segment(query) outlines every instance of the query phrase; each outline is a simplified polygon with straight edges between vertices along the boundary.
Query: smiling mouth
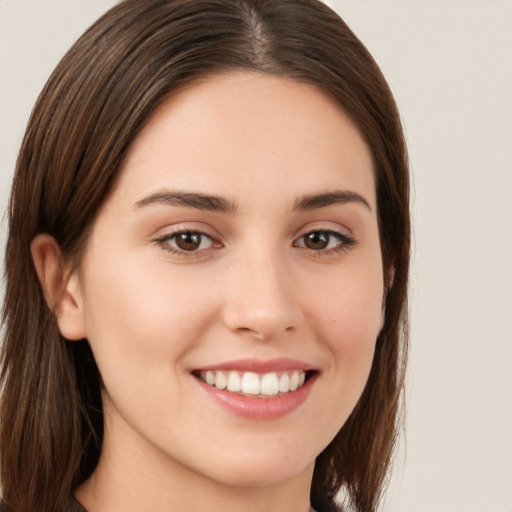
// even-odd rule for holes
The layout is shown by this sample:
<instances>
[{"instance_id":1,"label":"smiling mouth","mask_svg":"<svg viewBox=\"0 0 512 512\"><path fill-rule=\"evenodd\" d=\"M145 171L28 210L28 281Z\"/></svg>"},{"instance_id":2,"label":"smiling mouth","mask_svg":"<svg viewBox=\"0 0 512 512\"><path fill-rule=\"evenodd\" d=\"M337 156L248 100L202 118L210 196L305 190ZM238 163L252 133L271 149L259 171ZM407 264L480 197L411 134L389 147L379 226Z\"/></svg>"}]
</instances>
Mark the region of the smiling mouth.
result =
<instances>
[{"instance_id":1,"label":"smiling mouth","mask_svg":"<svg viewBox=\"0 0 512 512\"><path fill-rule=\"evenodd\" d=\"M201 381L214 388L231 392L236 394L248 396L252 397L265 398L281 396L301 388L316 371L312 370L293 370L263 373L250 372L215 370L193 372L193 375Z\"/></svg>"}]
</instances>

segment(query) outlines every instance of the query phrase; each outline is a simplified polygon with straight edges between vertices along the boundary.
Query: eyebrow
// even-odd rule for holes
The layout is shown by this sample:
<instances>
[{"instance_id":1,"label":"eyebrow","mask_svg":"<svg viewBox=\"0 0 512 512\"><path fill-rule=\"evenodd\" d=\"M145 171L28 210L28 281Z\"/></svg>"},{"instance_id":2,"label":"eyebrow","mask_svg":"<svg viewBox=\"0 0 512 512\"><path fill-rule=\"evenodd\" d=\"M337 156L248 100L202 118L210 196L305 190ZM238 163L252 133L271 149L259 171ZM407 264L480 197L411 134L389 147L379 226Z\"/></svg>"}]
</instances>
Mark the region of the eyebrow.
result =
<instances>
[{"instance_id":1,"label":"eyebrow","mask_svg":"<svg viewBox=\"0 0 512 512\"><path fill-rule=\"evenodd\" d=\"M173 191L160 191L152 194L136 202L134 207L139 208L157 204L176 206L183 206L203 210L215 212L233 214L237 212L238 208L236 203L219 196L209 195L195 192ZM344 190L340 190L326 193L305 195L299 198L295 201L293 209L300 212L304 212L331 206L336 205L341 205L352 202L360 203L371 211L371 207L366 199L356 192Z\"/></svg>"},{"instance_id":2,"label":"eyebrow","mask_svg":"<svg viewBox=\"0 0 512 512\"><path fill-rule=\"evenodd\" d=\"M154 193L134 203L136 208L142 208L150 205L159 204L175 206L183 206L208 211L224 213L235 213L237 210L237 204L222 197L193 192L171 191L164 191Z\"/></svg>"},{"instance_id":3,"label":"eyebrow","mask_svg":"<svg viewBox=\"0 0 512 512\"><path fill-rule=\"evenodd\" d=\"M362 204L371 212L371 208L369 202L361 195L355 192L346 190L340 190L326 193L307 195L303 196L296 201L294 205L295 210L303 212L335 205L341 205L354 202Z\"/></svg>"}]
</instances>

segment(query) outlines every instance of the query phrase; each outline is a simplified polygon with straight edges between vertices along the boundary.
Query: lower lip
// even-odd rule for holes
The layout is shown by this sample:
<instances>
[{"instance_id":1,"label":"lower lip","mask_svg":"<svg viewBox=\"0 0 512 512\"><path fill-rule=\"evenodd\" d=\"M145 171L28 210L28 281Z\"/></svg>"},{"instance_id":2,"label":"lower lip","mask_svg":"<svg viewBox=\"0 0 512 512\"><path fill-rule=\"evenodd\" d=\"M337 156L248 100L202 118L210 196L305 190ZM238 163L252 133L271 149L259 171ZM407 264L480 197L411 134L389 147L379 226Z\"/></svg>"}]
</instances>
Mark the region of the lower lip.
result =
<instances>
[{"instance_id":1,"label":"lower lip","mask_svg":"<svg viewBox=\"0 0 512 512\"><path fill-rule=\"evenodd\" d=\"M309 378L305 384L295 391L291 391L281 395L266 398L252 397L218 389L205 383L194 377L207 394L223 407L236 415L250 419L255 419L266 420L278 418L287 415L299 407L308 397L317 376L316 373Z\"/></svg>"}]
</instances>

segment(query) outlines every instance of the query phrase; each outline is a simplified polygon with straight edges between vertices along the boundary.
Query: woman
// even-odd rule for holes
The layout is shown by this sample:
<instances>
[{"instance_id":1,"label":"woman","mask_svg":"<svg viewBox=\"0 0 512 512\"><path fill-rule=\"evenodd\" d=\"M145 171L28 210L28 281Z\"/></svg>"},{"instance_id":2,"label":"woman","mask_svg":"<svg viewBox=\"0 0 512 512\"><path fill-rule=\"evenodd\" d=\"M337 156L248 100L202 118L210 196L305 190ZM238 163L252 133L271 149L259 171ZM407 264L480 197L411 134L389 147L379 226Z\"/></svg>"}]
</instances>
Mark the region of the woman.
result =
<instances>
[{"instance_id":1,"label":"woman","mask_svg":"<svg viewBox=\"0 0 512 512\"><path fill-rule=\"evenodd\" d=\"M6 253L5 339L2 359L1 460L4 509L25 511L234 510L339 510L339 500L359 511L375 511L382 492L397 431L406 347L406 304L409 249L408 172L403 136L393 97L371 56L336 14L316 0L240 1L124 0L85 33L62 60L44 88L32 114L18 160L9 209L9 235Z\"/></svg>"}]
</instances>

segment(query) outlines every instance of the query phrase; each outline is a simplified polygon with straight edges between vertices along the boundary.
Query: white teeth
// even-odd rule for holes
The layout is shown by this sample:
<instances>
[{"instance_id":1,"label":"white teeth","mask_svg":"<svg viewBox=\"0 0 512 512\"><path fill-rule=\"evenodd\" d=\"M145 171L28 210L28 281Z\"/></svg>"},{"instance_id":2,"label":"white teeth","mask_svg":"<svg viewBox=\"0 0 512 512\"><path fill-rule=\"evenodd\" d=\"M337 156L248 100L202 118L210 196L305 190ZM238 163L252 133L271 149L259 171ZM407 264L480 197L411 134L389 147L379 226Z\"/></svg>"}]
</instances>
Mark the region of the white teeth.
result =
<instances>
[{"instance_id":1,"label":"white teeth","mask_svg":"<svg viewBox=\"0 0 512 512\"><path fill-rule=\"evenodd\" d=\"M216 372L215 375L215 387L219 389L223 389L226 388L227 382L225 374L222 372Z\"/></svg>"},{"instance_id":2,"label":"white teeth","mask_svg":"<svg viewBox=\"0 0 512 512\"><path fill-rule=\"evenodd\" d=\"M227 386L228 391L234 392L238 392L242 390L242 381L238 373L234 371L230 371L228 375Z\"/></svg>"},{"instance_id":3,"label":"white teeth","mask_svg":"<svg viewBox=\"0 0 512 512\"><path fill-rule=\"evenodd\" d=\"M299 375L297 371L294 371L290 379L290 389L291 391L295 391L298 388L299 384Z\"/></svg>"},{"instance_id":4,"label":"white teeth","mask_svg":"<svg viewBox=\"0 0 512 512\"><path fill-rule=\"evenodd\" d=\"M301 370L296 370L282 373L279 377L277 373L273 372L262 374L258 374L254 372L246 372L230 371L228 372L213 370L199 372L199 378L204 382L221 390L226 389L231 392L242 393L247 395L274 396L296 390L304 384L306 376L305 372Z\"/></svg>"},{"instance_id":5,"label":"white teeth","mask_svg":"<svg viewBox=\"0 0 512 512\"><path fill-rule=\"evenodd\" d=\"M242 381L242 392L246 394L251 394L256 395L260 394L260 380L257 374L252 372L247 372L243 374Z\"/></svg>"},{"instance_id":6,"label":"white teeth","mask_svg":"<svg viewBox=\"0 0 512 512\"><path fill-rule=\"evenodd\" d=\"M282 392L288 392L290 389L290 378L288 374L285 373L280 377L279 382L279 391Z\"/></svg>"},{"instance_id":7,"label":"white teeth","mask_svg":"<svg viewBox=\"0 0 512 512\"><path fill-rule=\"evenodd\" d=\"M290 377L287 373L283 373L283 374L279 380L279 391L281 391L281 393L288 393L289 390L290 392Z\"/></svg>"},{"instance_id":8,"label":"white teeth","mask_svg":"<svg viewBox=\"0 0 512 512\"><path fill-rule=\"evenodd\" d=\"M278 379L276 373L270 373L268 374L264 374L261 380L261 394L269 396L273 395L277 395L279 391L279 384Z\"/></svg>"},{"instance_id":9,"label":"white teeth","mask_svg":"<svg viewBox=\"0 0 512 512\"><path fill-rule=\"evenodd\" d=\"M206 382L210 385L214 385L215 381L215 374L211 371L207 371L205 377Z\"/></svg>"}]
</instances>

